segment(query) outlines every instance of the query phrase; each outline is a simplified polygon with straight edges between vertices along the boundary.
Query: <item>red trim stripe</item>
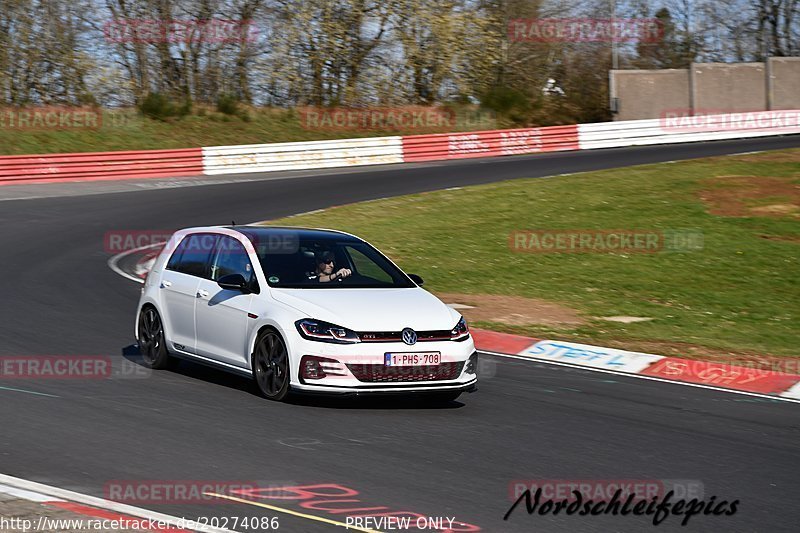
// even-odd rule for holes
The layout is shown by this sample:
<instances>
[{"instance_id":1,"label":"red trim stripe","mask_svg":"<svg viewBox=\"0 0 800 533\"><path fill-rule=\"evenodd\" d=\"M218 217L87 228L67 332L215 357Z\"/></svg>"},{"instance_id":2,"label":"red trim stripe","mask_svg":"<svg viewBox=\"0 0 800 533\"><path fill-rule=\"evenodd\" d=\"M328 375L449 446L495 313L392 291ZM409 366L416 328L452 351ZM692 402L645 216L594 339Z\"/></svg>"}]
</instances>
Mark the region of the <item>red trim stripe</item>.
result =
<instances>
[{"instance_id":1,"label":"red trim stripe","mask_svg":"<svg viewBox=\"0 0 800 533\"><path fill-rule=\"evenodd\" d=\"M477 349L508 354L516 354L520 352L539 341L539 339L516 335L471 328L470 331Z\"/></svg>"},{"instance_id":2,"label":"red trim stripe","mask_svg":"<svg viewBox=\"0 0 800 533\"><path fill-rule=\"evenodd\" d=\"M412 162L483 157L491 157L555 151L579 150L578 125L548 127L506 130L499 130L406 136L402 136L403 162Z\"/></svg>"},{"instance_id":3,"label":"red trim stripe","mask_svg":"<svg viewBox=\"0 0 800 533\"><path fill-rule=\"evenodd\" d=\"M190 149L60 154L47 154L31 156L0 156L0 185L32 182L41 183L108 180L143 178L183 177L203 175L203 159L201 147Z\"/></svg>"},{"instance_id":4,"label":"red trim stripe","mask_svg":"<svg viewBox=\"0 0 800 533\"><path fill-rule=\"evenodd\" d=\"M665 357L646 368L640 374L659 377L679 381L688 382L765 394L775 394L787 390L800 380L800 375L771 371L719 363L671 357Z\"/></svg>"}]
</instances>

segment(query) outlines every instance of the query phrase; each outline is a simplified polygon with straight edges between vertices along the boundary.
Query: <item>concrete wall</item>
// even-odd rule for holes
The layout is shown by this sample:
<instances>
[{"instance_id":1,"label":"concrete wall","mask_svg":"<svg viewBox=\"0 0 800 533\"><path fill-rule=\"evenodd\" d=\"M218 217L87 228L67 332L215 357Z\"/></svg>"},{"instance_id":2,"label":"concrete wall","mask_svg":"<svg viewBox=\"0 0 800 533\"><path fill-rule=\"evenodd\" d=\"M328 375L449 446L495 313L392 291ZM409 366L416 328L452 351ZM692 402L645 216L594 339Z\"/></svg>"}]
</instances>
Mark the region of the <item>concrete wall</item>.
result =
<instances>
[{"instance_id":1,"label":"concrete wall","mask_svg":"<svg viewBox=\"0 0 800 533\"><path fill-rule=\"evenodd\" d=\"M615 100L618 112L614 116L614 120L627 120L660 118L665 111L683 111L695 113L756 111L774 109L800 109L800 57L786 58L770 58L768 63L740 63L736 64L710 63L692 64L690 69L644 70L610 70L611 96Z\"/></svg>"},{"instance_id":2,"label":"concrete wall","mask_svg":"<svg viewBox=\"0 0 800 533\"><path fill-rule=\"evenodd\" d=\"M800 57L788 57L786 58L770 58L768 61L768 68L770 77L769 82L769 88L771 95L771 109L775 110L786 109L800 109Z\"/></svg>"},{"instance_id":3,"label":"concrete wall","mask_svg":"<svg viewBox=\"0 0 800 533\"><path fill-rule=\"evenodd\" d=\"M615 116L615 120L632 120L642 118L659 118L664 111L671 110L684 110L690 108L689 74L687 70L675 69L663 70L622 70L612 71L612 83L616 83L616 92L612 91L618 99L618 112Z\"/></svg>"},{"instance_id":4,"label":"concrete wall","mask_svg":"<svg viewBox=\"0 0 800 533\"><path fill-rule=\"evenodd\" d=\"M693 93L693 108L696 113L705 114L717 111L724 113L763 110L767 109L766 86L766 66L762 63L744 63L734 64L709 63L705 64L692 64L691 73L693 77L692 89Z\"/></svg>"}]
</instances>

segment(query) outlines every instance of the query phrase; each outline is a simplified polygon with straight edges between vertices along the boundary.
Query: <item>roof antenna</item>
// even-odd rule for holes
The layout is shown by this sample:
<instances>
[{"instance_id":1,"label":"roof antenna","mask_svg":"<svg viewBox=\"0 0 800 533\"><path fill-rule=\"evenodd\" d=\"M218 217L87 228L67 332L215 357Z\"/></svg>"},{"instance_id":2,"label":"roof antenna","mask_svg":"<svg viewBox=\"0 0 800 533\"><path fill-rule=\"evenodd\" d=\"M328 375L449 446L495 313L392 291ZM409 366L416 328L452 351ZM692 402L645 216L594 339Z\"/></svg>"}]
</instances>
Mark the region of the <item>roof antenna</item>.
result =
<instances>
[{"instance_id":1,"label":"roof antenna","mask_svg":"<svg viewBox=\"0 0 800 533\"><path fill-rule=\"evenodd\" d=\"M234 220L232 220L232 226L236 226L236 224Z\"/></svg>"}]
</instances>

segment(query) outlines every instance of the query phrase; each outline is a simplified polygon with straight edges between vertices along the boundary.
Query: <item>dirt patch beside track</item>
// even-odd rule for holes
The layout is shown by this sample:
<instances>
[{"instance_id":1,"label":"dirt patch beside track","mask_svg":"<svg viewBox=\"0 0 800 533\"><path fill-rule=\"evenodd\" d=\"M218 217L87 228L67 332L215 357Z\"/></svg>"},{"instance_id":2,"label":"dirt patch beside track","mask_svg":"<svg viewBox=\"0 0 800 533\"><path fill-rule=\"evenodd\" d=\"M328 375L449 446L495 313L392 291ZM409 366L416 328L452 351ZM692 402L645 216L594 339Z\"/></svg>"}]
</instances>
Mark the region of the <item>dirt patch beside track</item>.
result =
<instances>
[{"instance_id":1,"label":"dirt patch beside track","mask_svg":"<svg viewBox=\"0 0 800 533\"><path fill-rule=\"evenodd\" d=\"M794 183L792 179L786 178L759 176L746 176L729 175L710 178L705 181L706 186L700 193L700 197L707 206L711 214L732 217L762 216L767 217L781 217L800 218L800 184Z\"/></svg>"},{"instance_id":2,"label":"dirt patch beside track","mask_svg":"<svg viewBox=\"0 0 800 533\"><path fill-rule=\"evenodd\" d=\"M536 299L517 296L476 294L437 293L438 297L448 304L459 304L469 306L458 310L470 321L495 322L515 326L521 326L535 324L553 326L580 325L586 322L577 312L565 306L551 302Z\"/></svg>"}]
</instances>

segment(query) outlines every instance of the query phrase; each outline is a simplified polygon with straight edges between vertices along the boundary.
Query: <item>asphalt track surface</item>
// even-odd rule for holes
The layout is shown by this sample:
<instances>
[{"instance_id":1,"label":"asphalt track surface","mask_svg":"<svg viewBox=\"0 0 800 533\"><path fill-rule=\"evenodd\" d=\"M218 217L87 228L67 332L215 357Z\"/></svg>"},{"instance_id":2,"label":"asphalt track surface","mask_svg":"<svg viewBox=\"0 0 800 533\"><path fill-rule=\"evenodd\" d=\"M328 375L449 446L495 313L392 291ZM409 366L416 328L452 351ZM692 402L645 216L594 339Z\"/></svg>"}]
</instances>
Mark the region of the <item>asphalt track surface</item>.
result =
<instances>
[{"instance_id":1,"label":"asphalt track surface","mask_svg":"<svg viewBox=\"0 0 800 533\"><path fill-rule=\"evenodd\" d=\"M488 531L640 531L654 528L650 517L527 516L523 507L502 521L511 504L509 485L519 480L693 480L703 484L705 499L740 500L735 516L696 516L682 529L679 517L668 517L657 530L791 531L800 522L798 448L800 437L800 410L796 404L483 355L480 390L440 409L405 401L305 399L285 405L259 399L250 381L185 362L176 370L148 373L135 365L132 331L139 286L109 270L102 240L106 231L146 229L164 230L201 224L242 223L373 198L522 177L531 177L721 154L800 146L800 136L780 138L568 153L404 167L389 166L348 173L318 173L299 178L0 202L0 280L0 356L111 355L116 368L139 369L134 375L92 380L0 380L0 472L102 497L114 480L211 480L279 486L333 484L359 492L347 502L306 509L291 500L265 502L307 514L344 522L344 518L318 507L386 507L376 513L407 511L435 517L453 517ZM249 505L214 501L206 504L129 503L187 518L237 516L279 516L282 531L329 531L336 526Z\"/></svg>"}]
</instances>

